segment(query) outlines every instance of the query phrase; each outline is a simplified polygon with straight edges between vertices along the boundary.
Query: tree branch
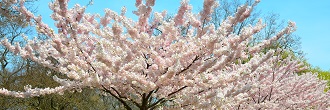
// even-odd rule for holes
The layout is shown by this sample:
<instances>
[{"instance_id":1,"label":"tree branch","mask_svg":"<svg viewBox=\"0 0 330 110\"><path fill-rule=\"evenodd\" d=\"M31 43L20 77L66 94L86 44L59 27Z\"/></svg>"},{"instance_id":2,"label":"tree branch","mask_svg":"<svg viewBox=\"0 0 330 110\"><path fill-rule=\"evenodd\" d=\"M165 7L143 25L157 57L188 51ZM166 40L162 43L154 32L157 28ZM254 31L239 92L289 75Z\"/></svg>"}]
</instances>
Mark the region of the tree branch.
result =
<instances>
[{"instance_id":1,"label":"tree branch","mask_svg":"<svg viewBox=\"0 0 330 110\"><path fill-rule=\"evenodd\" d=\"M117 96L114 94L112 92L102 85L103 88L105 92L109 93L118 100L122 103L127 110L132 110L130 106L122 99L121 100L122 97L117 90L112 87L110 88L112 89L116 92L118 96Z\"/></svg>"},{"instance_id":2,"label":"tree branch","mask_svg":"<svg viewBox=\"0 0 330 110\"><path fill-rule=\"evenodd\" d=\"M191 63L185 68L176 74L177 75L178 75L189 69L192 65L193 64L200 58L197 56L193 59L192 63Z\"/></svg>"},{"instance_id":3,"label":"tree branch","mask_svg":"<svg viewBox=\"0 0 330 110\"><path fill-rule=\"evenodd\" d=\"M160 99L156 102L148 106L148 108L153 108L157 105L161 103L165 102L165 98L162 98Z\"/></svg>"},{"instance_id":4,"label":"tree branch","mask_svg":"<svg viewBox=\"0 0 330 110\"><path fill-rule=\"evenodd\" d=\"M174 94L179 92L189 86L183 86L182 88L178 89L178 90L173 92L167 95L169 96L174 95Z\"/></svg>"}]
</instances>

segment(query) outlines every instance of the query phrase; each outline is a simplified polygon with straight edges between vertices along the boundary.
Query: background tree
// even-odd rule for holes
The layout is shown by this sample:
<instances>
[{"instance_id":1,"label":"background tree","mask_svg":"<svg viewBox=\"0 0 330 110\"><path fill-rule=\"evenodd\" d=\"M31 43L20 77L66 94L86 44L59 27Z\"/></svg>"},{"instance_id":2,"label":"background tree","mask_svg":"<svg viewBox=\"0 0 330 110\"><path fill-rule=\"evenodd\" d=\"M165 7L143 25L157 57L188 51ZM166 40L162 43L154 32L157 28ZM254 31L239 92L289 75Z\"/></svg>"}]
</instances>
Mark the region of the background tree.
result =
<instances>
[{"instance_id":1,"label":"background tree","mask_svg":"<svg viewBox=\"0 0 330 110\"><path fill-rule=\"evenodd\" d=\"M251 45L253 45L257 44L265 39L268 39L275 35L279 31L283 28L285 27L285 21L281 20L280 21L280 16L278 14L266 12L266 14L263 14L262 10L258 10L257 6L253 6L254 10L248 18L234 27L233 33L239 34L243 27L253 24L255 24L258 22L258 18L263 18L264 24L265 22L266 27L254 36L253 40L251 40ZM210 23L214 24L216 28L220 27L221 22L225 21L228 16L233 16L237 10L237 6L238 7L245 4L252 5L254 1L255 0L219 0L219 1L221 5L214 10L212 14L212 19ZM292 51L297 57L298 58L303 58L303 52L300 50L301 46L300 37L294 34L295 33L291 33L289 34L284 36L275 42L270 46L264 49L267 49L265 50L280 48L286 49Z\"/></svg>"},{"instance_id":2,"label":"background tree","mask_svg":"<svg viewBox=\"0 0 330 110\"><path fill-rule=\"evenodd\" d=\"M14 10L11 5L6 2L12 2L5 0L1 0L0 7L1 7L0 14L1 12L0 19L0 38L2 39L6 38L8 39L10 43L14 45L14 42L21 42L21 44L23 40L19 38L22 34L26 34L27 35L31 34L31 28L27 27L27 22L23 22L23 20L24 16L21 16L18 11ZM0 87L5 88L12 89L16 90L17 83L16 82L22 72L25 71L26 65L27 62L20 57L16 56L13 55L8 49L1 45L0 48L0 55L1 53L0 60ZM12 99L7 97L1 96L0 99L1 108L6 108L12 105L16 104L21 101L21 99L13 100ZM29 1L26 3L32 2L34 1Z\"/></svg>"},{"instance_id":3,"label":"background tree","mask_svg":"<svg viewBox=\"0 0 330 110\"><path fill-rule=\"evenodd\" d=\"M225 19L217 29L210 23L212 11L217 5L216 0L205 0L202 11L197 14L192 13L187 1L183 0L176 15L169 21L163 21L165 14L155 12L153 21L148 22L155 2L154 0L148 0L144 3L140 0L135 1L138 10L134 12L139 18L137 22L125 17L125 7L120 14L108 9L105 10L105 15L101 17L95 14L85 14L85 8L78 5L68 10L67 0L58 0L50 4L50 8L53 12L52 17L56 22L57 32L47 26L40 16L35 16L26 9L21 0L19 10L25 18L36 26L38 32L50 38L45 40L30 39L25 46L13 45L6 39L2 41L3 45L15 54L19 54L22 58L29 59L60 74L53 77L54 81L58 82L59 86L42 88L29 85L25 86L23 92L0 89L0 94L17 97L37 97L41 95L58 93L62 94L66 91L79 91L83 88L94 88L114 97L127 109L138 109L142 110L160 108L203 109L231 109L235 108L258 109L299 109L299 107L306 109L328 109L330 103L329 92L324 92L326 83L310 73L300 75L296 74L303 68L300 62L289 57L282 57L280 53L287 50L278 48L269 50L265 48L273 44L283 37L295 31L295 23L291 22L272 37L254 45L249 45L254 35L261 31L265 26L260 19L255 25L244 26L235 32L235 27L249 17L254 7L259 1L239 7L234 15ZM152 35L155 30L159 31L159 35ZM182 34L183 27L186 33Z\"/></svg>"}]
</instances>

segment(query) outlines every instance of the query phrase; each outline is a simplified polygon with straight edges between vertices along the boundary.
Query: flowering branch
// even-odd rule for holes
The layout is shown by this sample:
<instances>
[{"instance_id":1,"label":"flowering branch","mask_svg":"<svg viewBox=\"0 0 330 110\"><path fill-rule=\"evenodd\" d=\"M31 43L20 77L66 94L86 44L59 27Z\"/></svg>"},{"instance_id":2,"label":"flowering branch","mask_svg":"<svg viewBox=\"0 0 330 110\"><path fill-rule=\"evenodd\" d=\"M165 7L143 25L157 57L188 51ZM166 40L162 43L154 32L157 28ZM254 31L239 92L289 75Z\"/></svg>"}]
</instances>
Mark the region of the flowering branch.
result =
<instances>
[{"instance_id":1,"label":"flowering branch","mask_svg":"<svg viewBox=\"0 0 330 110\"><path fill-rule=\"evenodd\" d=\"M21 6L17 9L29 21L33 22L38 32L46 35L50 38L45 40L32 39L25 46L13 45L6 39L0 43L14 53L57 71L68 77L66 79L54 78L61 86L53 88L33 89L28 85L25 92L10 91L4 88L0 89L0 94L18 97L30 97L55 93L62 93L68 90L74 90L88 87L101 89L121 102L126 109L132 109L128 102L134 103L136 107L144 110L158 107L162 108L203 109L234 109L238 108L251 109L283 109L304 107L325 109L329 107L329 92L323 92L325 84L311 73L307 73L299 76L295 73L303 67L299 62L290 58L279 60L281 56L276 49L265 52L260 51L283 36L290 34L295 30L295 24L292 22L275 36L254 46L249 45L250 39L266 26L260 21L253 26L243 27L238 35L233 32L233 27L248 18L258 0L251 6L246 5L239 7L235 15L229 17L217 28L213 25L208 23L211 19L210 15L217 4L215 0L204 0L203 10L197 15L192 13L187 0L183 0L176 16L170 21L163 20L165 14L155 13L155 18L149 23L149 17L152 13L152 8L155 4L155 0L148 0L144 3L140 0L135 0L137 9L134 13L140 18L136 22L124 16L126 8L119 14L109 9L105 9L105 15L101 17L100 15L85 13L85 7L77 5L69 10L67 0L56 0L48 5L53 12L51 16L56 23L57 33L42 21L42 17L31 14L23 5L25 0L21 0ZM189 26L183 36L179 28ZM154 30L160 30L160 35L151 35ZM49 58L53 58L57 63L53 63ZM168 105L170 102L173 106ZM163 104L165 106L157 106Z\"/></svg>"}]
</instances>

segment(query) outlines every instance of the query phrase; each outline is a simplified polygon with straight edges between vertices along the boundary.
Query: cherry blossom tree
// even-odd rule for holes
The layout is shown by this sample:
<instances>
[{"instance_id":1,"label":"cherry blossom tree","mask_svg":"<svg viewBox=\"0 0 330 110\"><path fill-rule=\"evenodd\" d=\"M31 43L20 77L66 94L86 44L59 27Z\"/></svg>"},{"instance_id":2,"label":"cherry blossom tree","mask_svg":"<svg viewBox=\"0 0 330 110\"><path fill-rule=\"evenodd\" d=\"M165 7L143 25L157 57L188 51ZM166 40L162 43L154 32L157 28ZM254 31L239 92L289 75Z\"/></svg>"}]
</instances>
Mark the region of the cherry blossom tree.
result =
<instances>
[{"instance_id":1,"label":"cherry blossom tree","mask_svg":"<svg viewBox=\"0 0 330 110\"><path fill-rule=\"evenodd\" d=\"M211 20L211 14L214 8L218 6L216 0L204 0L203 9L197 14L192 13L192 6L188 4L188 0L182 0L177 13L172 20L162 20L167 11L152 13L152 8L155 4L155 0L136 0L137 10L133 12L138 16L138 22L124 16L127 8L123 8L120 14L105 8L105 16L85 13L85 8L77 4L72 8L68 9L68 0L56 0L48 5L53 12L51 16L56 23L57 32L41 21L43 17L34 15L23 6L25 0L21 0L16 8L27 21L33 23L39 33L50 37L45 40L29 39L23 47L19 44L11 45L6 39L1 42L12 52L26 59L30 59L67 76L67 78L60 78L54 75L53 79L61 85L53 88L34 88L29 85L25 86L25 91L12 91L4 88L0 89L0 94L24 98L56 93L63 94L64 91L79 91L83 88L93 88L103 90L105 94L113 96L128 110L138 108L142 110L159 108L184 109L292 109L300 108L323 109L329 108L330 100L330 92L324 92L326 83L318 79L315 74L306 73L299 76L295 73L305 68L301 63L288 57L282 57L280 53L287 50L279 49L262 52L262 50L283 36L292 33L295 29L295 22L289 22L287 27L280 31L273 37L254 46L248 45L255 34L265 27L261 20L254 26L250 25L243 28L239 34L233 33L233 27L247 18L259 0L255 1L251 6L245 5L238 8L234 16L230 16L216 29L211 23L204 25ZM186 27L187 33L181 34L180 28ZM154 18L149 22L149 16L154 13ZM7 4L16 4L16 0L12 0ZM159 31L159 35L152 35L155 30Z\"/></svg>"}]
</instances>

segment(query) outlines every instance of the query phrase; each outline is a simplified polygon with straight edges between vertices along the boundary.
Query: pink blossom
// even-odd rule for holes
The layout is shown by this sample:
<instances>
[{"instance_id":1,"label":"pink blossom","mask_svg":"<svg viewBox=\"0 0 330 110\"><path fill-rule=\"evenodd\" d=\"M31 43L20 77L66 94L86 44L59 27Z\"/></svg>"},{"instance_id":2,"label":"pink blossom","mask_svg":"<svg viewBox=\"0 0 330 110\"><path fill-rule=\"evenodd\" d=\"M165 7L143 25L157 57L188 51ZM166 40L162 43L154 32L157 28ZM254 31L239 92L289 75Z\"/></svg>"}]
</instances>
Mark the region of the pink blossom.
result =
<instances>
[{"instance_id":1,"label":"pink blossom","mask_svg":"<svg viewBox=\"0 0 330 110\"><path fill-rule=\"evenodd\" d=\"M142 0L136 0L135 5L137 8L142 2Z\"/></svg>"},{"instance_id":2,"label":"pink blossom","mask_svg":"<svg viewBox=\"0 0 330 110\"><path fill-rule=\"evenodd\" d=\"M188 0L182 0L181 3L181 5L176 16L175 15L174 21L176 24L174 25L182 25L185 19L184 18L184 14L188 11L190 10L190 6L188 4Z\"/></svg>"},{"instance_id":3,"label":"pink blossom","mask_svg":"<svg viewBox=\"0 0 330 110\"><path fill-rule=\"evenodd\" d=\"M183 0L174 19L165 22L163 18L167 12L155 13L155 18L150 23L149 18L156 0L147 0L144 5L141 0L136 0L137 11L133 12L139 17L137 22L124 16L125 7L120 15L109 9L105 9L105 14L102 18L97 14L84 14L85 9L77 5L73 8L68 9L68 0L57 0L49 5L53 12L52 17L56 22L56 27L60 32L55 32L46 24L42 22L42 18L34 15L24 7L24 0L21 0L21 7L16 9L29 20L33 20L37 28L37 32L47 35L48 40L29 40L25 46L21 46L17 43L13 46L6 38L0 43L16 54L26 59L28 58L39 64L52 69L69 77L64 79L53 76L54 81L59 83L59 87L49 88L34 88L28 85L23 92L0 89L0 94L24 98L57 93L62 94L66 91L75 90L81 91L82 88L94 88L106 91L124 104L128 101L135 101L136 107L148 106L150 110L153 106L162 109L329 109L330 99L330 92L323 92L326 85L325 81L318 79L316 74L308 73L296 74L304 68L302 63L290 57L282 58L279 49L271 50L264 52L265 48L282 37L295 31L295 22L290 22L286 27L271 38L253 46L249 45L249 41L257 33L265 27L260 20L255 26L245 26L239 34L233 32L235 26L247 18L259 0L251 6L246 5L239 7L235 15L228 18L217 28L210 24L210 15L217 4L215 0L204 0L203 10L197 14L193 14L187 0ZM58 65L54 65L46 58L52 57L58 61ZM178 27L188 28L185 36ZM173 106L157 106L161 104L173 104ZM156 35L152 34L156 29L161 32ZM160 103L148 99L158 99Z\"/></svg>"}]
</instances>

